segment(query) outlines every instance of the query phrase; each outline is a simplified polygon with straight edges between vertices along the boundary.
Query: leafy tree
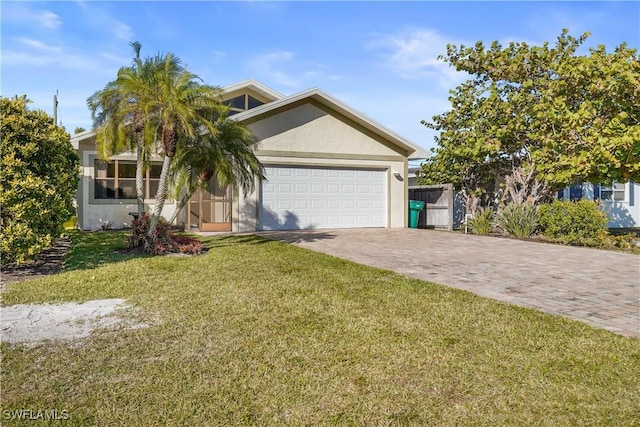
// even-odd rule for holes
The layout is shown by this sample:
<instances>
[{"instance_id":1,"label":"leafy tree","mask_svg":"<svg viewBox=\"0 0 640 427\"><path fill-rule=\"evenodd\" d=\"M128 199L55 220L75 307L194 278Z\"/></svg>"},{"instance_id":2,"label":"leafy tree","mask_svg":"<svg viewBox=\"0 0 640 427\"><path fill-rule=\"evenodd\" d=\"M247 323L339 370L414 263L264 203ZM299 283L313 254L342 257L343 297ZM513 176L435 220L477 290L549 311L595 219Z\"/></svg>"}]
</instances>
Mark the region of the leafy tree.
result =
<instances>
[{"instance_id":1,"label":"leafy tree","mask_svg":"<svg viewBox=\"0 0 640 427\"><path fill-rule=\"evenodd\" d=\"M86 129L82 127L76 127L74 130L74 134L78 134L86 131Z\"/></svg>"},{"instance_id":2,"label":"leafy tree","mask_svg":"<svg viewBox=\"0 0 640 427\"><path fill-rule=\"evenodd\" d=\"M1 98L0 118L1 148L2 155L0 181L0 203L2 207L0 231L3 264L15 261L22 262L49 246L54 238L60 235L64 222L74 214L73 200L79 179L78 156L70 141L70 136L62 128L55 125L52 118L42 111L27 109L28 99L24 96L15 99Z\"/></svg>"},{"instance_id":3,"label":"leafy tree","mask_svg":"<svg viewBox=\"0 0 640 427\"><path fill-rule=\"evenodd\" d=\"M218 184L223 187L230 185L239 185L246 195L253 191L256 177L260 180L264 180L264 167L255 155L254 150L257 140L251 131L245 125L227 117L226 113L218 117L214 124L218 133L210 133L194 138L187 139L178 147L170 173L175 198L179 201L177 208L168 223L172 223L194 193L199 189L206 188L214 174Z\"/></svg>"},{"instance_id":4,"label":"leafy tree","mask_svg":"<svg viewBox=\"0 0 640 427\"><path fill-rule=\"evenodd\" d=\"M481 204L480 195L493 194L488 199L519 202L535 202L545 199L556 189L576 181L602 182L636 180L640 179L640 106L640 71L637 52L623 44L609 55L603 46L590 50L588 57L575 54L588 37L588 32L576 39L563 30L555 45L530 46L525 43L511 43L506 47L494 41L488 49L481 41L471 47L448 45L445 61L458 70L469 73L471 78L450 92L452 110L422 123L440 132L437 152L421 171L423 182L444 181L452 182L468 194L468 211Z\"/></svg>"}]
</instances>

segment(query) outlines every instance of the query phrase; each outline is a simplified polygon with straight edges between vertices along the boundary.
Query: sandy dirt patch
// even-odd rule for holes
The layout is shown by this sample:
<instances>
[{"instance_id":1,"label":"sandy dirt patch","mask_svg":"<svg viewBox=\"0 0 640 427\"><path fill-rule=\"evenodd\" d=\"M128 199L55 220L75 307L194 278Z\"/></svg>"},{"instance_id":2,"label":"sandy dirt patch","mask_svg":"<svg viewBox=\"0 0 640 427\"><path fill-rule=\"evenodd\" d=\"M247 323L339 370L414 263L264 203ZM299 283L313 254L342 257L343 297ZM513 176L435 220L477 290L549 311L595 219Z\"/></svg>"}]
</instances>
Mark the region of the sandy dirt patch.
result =
<instances>
[{"instance_id":1,"label":"sandy dirt patch","mask_svg":"<svg viewBox=\"0 0 640 427\"><path fill-rule=\"evenodd\" d=\"M37 343L48 340L56 340L69 341L88 337L94 329L109 327L116 327L132 328L144 326L139 324L133 324L121 316L132 307L123 299L91 300L81 304L74 303L54 304L19 304L0 308L1 338L3 342L16 343Z\"/></svg>"}]
</instances>

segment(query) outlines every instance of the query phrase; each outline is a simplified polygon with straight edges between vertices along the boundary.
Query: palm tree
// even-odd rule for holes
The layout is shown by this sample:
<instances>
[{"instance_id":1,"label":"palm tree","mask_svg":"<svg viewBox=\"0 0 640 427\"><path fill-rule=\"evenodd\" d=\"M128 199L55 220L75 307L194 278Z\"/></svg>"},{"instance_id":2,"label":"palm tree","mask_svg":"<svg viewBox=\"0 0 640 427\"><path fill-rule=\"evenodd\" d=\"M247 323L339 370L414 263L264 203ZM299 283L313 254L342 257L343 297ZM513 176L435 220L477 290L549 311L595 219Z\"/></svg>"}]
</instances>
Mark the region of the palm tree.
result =
<instances>
[{"instance_id":1,"label":"palm tree","mask_svg":"<svg viewBox=\"0 0 640 427\"><path fill-rule=\"evenodd\" d=\"M153 65L150 61L142 61L140 57L141 44L133 41L131 45L135 54L132 66L119 68L116 80L108 83L104 89L96 92L88 98L87 103L91 111L96 138L96 143L99 155L104 161L113 155L126 151L133 151L134 143L136 148L136 196L139 215L144 209L144 170L150 154L149 151L154 141L153 128L147 125L147 120L140 102L140 93L144 93L154 74Z\"/></svg>"},{"instance_id":2,"label":"palm tree","mask_svg":"<svg viewBox=\"0 0 640 427\"><path fill-rule=\"evenodd\" d=\"M140 59L140 44L135 41L132 45L135 55L133 66L120 68L116 79L106 85L104 89L93 94L87 101L93 117L98 148L102 159L131 148L135 142L137 155L136 185L139 211L144 209L143 174L144 164L152 147L160 148L164 158L154 207L147 236L146 249L152 247L155 231L168 193L168 171L179 141L192 139L199 135L217 133L212 117L217 117L225 111L225 107L220 103L220 88L201 83L199 77L185 69L180 60L171 53Z\"/></svg>"},{"instance_id":3,"label":"palm tree","mask_svg":"<svg viewBox=\"0 0 640 427\"><path fill-rule=\"evenodd\" d=\"M213 119L226 111L220 100L220 88L201 83L199 77L185 69L177 57L170 53L163 56L159 55L147 60L151 62L154 71L149 85L142 87L139 100L146 119L153 123L161 145L163 161L154 208L151 217L147 238L147 251L151 248L155 238L155 232L168 192L168 181L170 165L176 152L179 141L192 139L207 134L214 135L218 133Z\"/></svg>"},{"instance_id":4,"label":"palm tree","mask_svg":"<svg viewBox=\"0 0 640 427\"><path fill-rule=\"evenodd\" d=\"M254 149L257 143L257 139L245 125L229 118L225 114L218 117L214 124L217 130L215 134L210 133L186 140L178 149L171 170L171 180L175 198L180 201L169 222L172 223L194 193L199 189L206 188L214 174L219 186L237 185L241 187L245 195L253 191L255 187L255 177L261 182L264 178L264 168L254 153Z\"/></svg>"}]
</instances>

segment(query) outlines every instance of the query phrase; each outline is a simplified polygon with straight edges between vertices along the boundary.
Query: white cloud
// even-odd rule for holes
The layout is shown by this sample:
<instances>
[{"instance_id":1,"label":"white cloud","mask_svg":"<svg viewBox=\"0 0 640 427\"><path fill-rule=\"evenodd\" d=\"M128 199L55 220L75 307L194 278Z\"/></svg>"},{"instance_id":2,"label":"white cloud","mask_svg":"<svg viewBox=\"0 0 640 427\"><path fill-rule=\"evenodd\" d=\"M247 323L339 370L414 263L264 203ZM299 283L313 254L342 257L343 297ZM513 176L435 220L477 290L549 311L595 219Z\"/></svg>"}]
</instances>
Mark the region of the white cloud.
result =
<instances>
[{"instance_id":1,"label":"white cloud","mask_svg":"<svg viewBox=\"0 0 640 427\"><path fill-rule=\"evenodd\" d=\"M55 29L59 28L62 24L62 22L57 14L47 10L43 10L38 12L34 18L43 26L50 29Z\"/></svg>"},{"instance_id":2,"label":"white cloud","mask_svg":"<svg viewBox=\"0 0 640 427\"><path fill-rule=\"evenodd\" d=\"M112 29L113 33L117 39L127 41L131 41L135 34L131 27L121 22L115 21Z\"/></svg>"},{"instance_id":3,"label":"white cloud","mask_svg":"<svg viewBox=\"0 0 640 427\"><path fill-rule=\"evenodd\" d=\"M257 56L250 62L250 66L257 72L278 84L290 87L299 87L301 83L299 79L281 69L286 66L291 66L291 62L295 55L293 52L285 51L276 51Z\"/></svg>"},{"instance_id":4,"label":"white cloud","mask_svg":"<svg viewBox=\"0 0 640 427\"><path fill-rule=\"evenodd\" d=\"M249 68L256 74L256 78L264 80L273 84L285 86L291 88L299 89L303 86L308 85L317 86L321 80L336 80L342 78L341 76L328 74L331 71L329 67L321 63L299 59L296 53L289 51L281 50L277 50L258 55L249 62Z\"/></svg>"},{"instance_id":5,"label":"white cloud","mask_svg":"<svg viewBox=\"0 0 640 427\"><path fill-rule=\"evenodd\" d=\"M449 42L458 45L464 43L444 37L434 30L426 29L416 29L382 37L378 37L366 46L369 50L382 49L384 61L383 65L404 79L435 79L442 87L452 87L467 79L466 74L458 72L443 61L438 59L438 56L446 54L446 47Z\"/></svg>"},{"instance_id":6,"label":"white cloud","mask_svg":"<svg viewBox=\"0 0 640 427\"><path fill-rule=\"evenodd\" d=\"M110 34L118 40L131 41L135 35L134 31L130 26L111 15L111 14L107 8L108 4L81 1L76 3L82 11L83 17L87 24L93 27L95 31L102 31Z\"/></svg>"},{"instance_id":7,"label":"white cloud","mask_svg":"<svg viewBox=\"0 0 640 427\"><path fill-rule=\"evenodd\" d=\"M53 30L57 29L64 24L58 15L49 10L32 8L32 7L25 4L17 4L3 3L3 12L4 18L15 23L20 23L36 27L36 29L40 29L44 28Z\"/></svg>"},{"instance_id":8,"label":"white cloud","mask_svg":"<svg viewBox=\"0 0 640 427\"><path fill-rule=\"evenodd\" d=\"M56 53L61 52L62 48L58 46L49 45L37 40L25 38L17 38L16 41L24 46L28 48L33 48L38 50L47 52L52 53Z\"/></svg>"},{"instance_id":9,"label":"white cloud","mask_svg":"<svg viewBox=\"0 0 640 427\"><path fill-rule=\"evenodd\" d=\"M2 67L16 67L27 66L37 68L51 68L82 71L99 74L105 72L112 72L128 60L106 52L83 52L67 47L52 45L33 38L14 38L15 43L2 51Z\"/></svg>"}]
</instances>

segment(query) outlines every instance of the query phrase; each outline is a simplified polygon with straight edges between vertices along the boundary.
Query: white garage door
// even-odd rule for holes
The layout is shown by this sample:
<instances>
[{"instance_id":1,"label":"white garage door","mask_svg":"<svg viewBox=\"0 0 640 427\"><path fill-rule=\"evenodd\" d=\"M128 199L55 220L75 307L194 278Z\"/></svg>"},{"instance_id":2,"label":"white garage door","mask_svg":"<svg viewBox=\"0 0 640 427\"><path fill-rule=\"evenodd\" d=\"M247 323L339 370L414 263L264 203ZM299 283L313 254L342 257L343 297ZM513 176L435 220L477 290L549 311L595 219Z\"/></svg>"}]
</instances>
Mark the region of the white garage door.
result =
<instances>
[{"instance_id":1,"label":"white garage door","mask_svg":"<svg viewBox=\"0 0 640 427\"><path fill-rule=\"evenodd\" d=\"M386 182L385 170L322 168L284 167L266 167L266 180L261 187L261 200L259 212L259 230L282 230L332 228L386 227Z\"/></svg>"}]
</instances>

